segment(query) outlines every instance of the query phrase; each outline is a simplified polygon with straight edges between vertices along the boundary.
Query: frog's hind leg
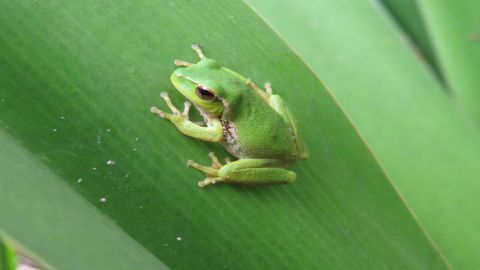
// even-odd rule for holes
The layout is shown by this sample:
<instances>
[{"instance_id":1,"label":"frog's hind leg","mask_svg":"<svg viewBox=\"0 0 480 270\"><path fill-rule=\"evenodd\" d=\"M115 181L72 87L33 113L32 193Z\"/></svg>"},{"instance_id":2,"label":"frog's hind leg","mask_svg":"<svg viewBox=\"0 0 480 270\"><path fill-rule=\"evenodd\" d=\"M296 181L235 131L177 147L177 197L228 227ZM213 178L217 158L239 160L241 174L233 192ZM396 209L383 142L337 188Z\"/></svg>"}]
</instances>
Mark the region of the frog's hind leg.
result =
<instances>
[{"instance_id":1,"label":"frog's hind leg","mask_svg":"<svg viewBox=\"0 0 480 270\"><path fill-rule=\"evenodd\" d=\"M201 187L220 182L243 184L275 184L288 183L294 181L297 175L293 172L283 168L285 164L282 161L273 159L242 159L222 165L212 152L209 155L212 160L212 164L210 167L201 165L192 161L188 161L188 166L192 167L205 173L207 177L202 181L197 184Z\"/></svg>"},{"instance_id":2,"label":"frog's hind leg","mask_svg":"<svg viewBox=\"0 0 480 270\"><path fill-rule=\"evenodd\" d=\"M307 159L309 156L303 141L300 137L298 131L296 124L296 119L295 119L283 100L279 95L273 94L272 86L269 82L265 83L265 90L263 90L256 85L251 81L247 79L247 84L267 102L271 108L273 108L283 119L288 125L297 149L297 155L299 159Z\"/></svg>"},{"instance_id":3,"label":"frog's hind leg","mask_svg":"<svg viewBox=\"0 0 480 270\"><path fill-rule=\"evenodd\" d=\"M218 159L213 152L209 152L209 156L212 160L212 162L211 166L205 166L197 163L191 160L187 160L187 165L188 167L192 167L200 171L204 172L207 176L208 177L218 177L218 174L219 170L222 166Z\"/></svg>"},{"instance_id":4,"label":"frog's hind leg","mask_svg":"<svg viewBox=\"0 0 480 270\"><path fill-rule=\"evenodd\" d=\"M298 159L307 159L309 156L308 152L300 135L298 131L297 122L293 115L288 108L281 97L278 95L271 95L269 101L269 105L282 117L289 127L291 134L296 146L297 154Z\"/></svg>"},{"instance_id":5,"label":"frog's hind leg","mask_svg":"<svg viewBox=\"0 0 480 270\"><path fill-rule=\"evenodd\" d=\"M296 174L295 173L284 168L285 164L283 161L274 159L241 159L227 164L221 167L218 174L220 178L227 183L250 184L277 184L293 182L296 178Z\"/></svg>"},{"instance_id":6,"label":"frog's hind leg","mask_svg":"<svg viewBox=\"0 0 480 270\"><path fill-rule=\"evenodd\" d=\"M201 187L202 187L206 185L213 184L223 181L218 175L219 169L223 166L213 152L210 152L209 155L212 161L212 163L210 167L199 164L191 160L187 160L187 165L188 167L192 167L206 174L206 178L202 181L197 184Z\"/></svg>"},{"instance_id":7,"label":"frog's hind leg","mask_svg":"<svg viewBox=\"0 0 480 270\"><path fill-rule=\"evenodd\" d=\"M270 82L266 82L264 86L265 87L265 91L270 98L273 94L272 86Z\"/></svg>"},{"instance_id":8,"label":"frog's hind leg","mask_svg":"<svg viewBox=\"0 0 480 270\"><path fill-rule=\"evenodd\" d=\"M273 92L272 88L271 83L267 82L264 86L265 90L262 89L249 79L247 79L247 85L248 85L260 96L278 113L282 116L286 122L290 122L290 118L288 117L288 113L286 112L287 108L282 98L278 95L274 95Z\"/></svg>"},{"instance_id":9,"label":"frog's hind leg","mask_svg":"<svg viewBox=\"0 0 480 270\"><path fill-rule=\"evenodd\" d=\"M269 103L270 96L272 95L271 87L270 83L266 83L265 86L266 90L265 91L263 90L259 87L250 79L246 79L246 84L252 89L261 97L268 103ZM268 88L267 86L268 84Z\"/></svg>"}]
</instances>

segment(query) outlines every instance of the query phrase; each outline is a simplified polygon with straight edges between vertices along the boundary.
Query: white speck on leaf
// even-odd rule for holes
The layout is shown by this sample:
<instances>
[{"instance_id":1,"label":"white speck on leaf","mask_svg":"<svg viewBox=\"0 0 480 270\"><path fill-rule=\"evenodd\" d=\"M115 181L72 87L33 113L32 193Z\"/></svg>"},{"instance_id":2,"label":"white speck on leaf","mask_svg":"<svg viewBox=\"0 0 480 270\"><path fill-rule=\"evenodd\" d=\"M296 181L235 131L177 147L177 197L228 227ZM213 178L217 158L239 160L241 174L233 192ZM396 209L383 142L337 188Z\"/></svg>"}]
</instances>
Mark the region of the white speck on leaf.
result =
<instances>
[{"instance_id":1,"label":"white speck on leaf","mask_svg":"<svg viewBox=\"0 0 480 270\"><path fill-rule=\"evenodd\" d=\"M78 178L77 181L79 183L80 183L84 180L82 178Z\"/></svg>"},{"instance_id":2,"label":"white speck on leaf","mask_svg":"<svg viewBox=\"0 0 480 270\"><path fill-rule=\"evenodd\" d=\"M182 241L182 237L179 236L177 237L176 238L177 241Z\"/></svg>"},{"instance_id":3,"label":"white speck on leaf","mask_svg":"<svg viewBox=\"0 0 480 270\"><path fill-rule=\"evenodd\" d=\"M111 160L109 160L105 163L109 166L111 166L115 165L115 161Z\"/></svg>"},{"instance_id":4,"label":"white speck on leaf","mask_svg":"<svg viewBox=\"0 0 480 270\"><path fill-rule=\"evenodd\" d=\"M107 198L103 197L101 199L100 197L100 202L105 203L107 200Z\"/></svg>"}]
</instances>

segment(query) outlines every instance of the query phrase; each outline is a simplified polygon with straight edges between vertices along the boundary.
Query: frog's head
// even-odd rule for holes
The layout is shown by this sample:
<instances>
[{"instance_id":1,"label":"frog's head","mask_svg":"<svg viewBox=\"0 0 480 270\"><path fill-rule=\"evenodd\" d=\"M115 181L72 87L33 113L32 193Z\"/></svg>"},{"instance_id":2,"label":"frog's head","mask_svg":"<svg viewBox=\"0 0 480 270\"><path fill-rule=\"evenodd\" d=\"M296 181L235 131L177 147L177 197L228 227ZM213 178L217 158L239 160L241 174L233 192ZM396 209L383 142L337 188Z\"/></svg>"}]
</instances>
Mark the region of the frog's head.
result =
<instances>
[{"instance_id":1,"label":"frog's head","mask_svg":"<svg viewBox=\"0 0 480 270\"><path fill-rule=\"evenodd\" d=\"M218 117L224 112L224 103L222 97L223 89L219 82L221 83L224 72L222 72L222 68L218 62L212 59L206 58L198 45L193 45L192 47L197 53L200 58L200 61L194 64L179 60L175 60L175 64L180 67L174 71L170 78L172 83L177 90L197 107L213 117Z\"/></svg>"}]
</instances>

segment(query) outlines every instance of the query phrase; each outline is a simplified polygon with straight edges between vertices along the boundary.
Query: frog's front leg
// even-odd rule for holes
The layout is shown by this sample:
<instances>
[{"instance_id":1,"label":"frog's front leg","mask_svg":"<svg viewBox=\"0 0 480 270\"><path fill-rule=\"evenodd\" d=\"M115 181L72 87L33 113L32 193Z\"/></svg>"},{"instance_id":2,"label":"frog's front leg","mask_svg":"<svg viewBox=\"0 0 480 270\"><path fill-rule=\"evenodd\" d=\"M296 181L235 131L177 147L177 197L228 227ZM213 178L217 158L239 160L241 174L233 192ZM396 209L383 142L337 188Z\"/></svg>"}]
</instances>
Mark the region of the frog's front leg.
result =
<instances>
[{"instance_id":1,"label":"frog's front leg","mask_svg":"<svg viewBox=\"0 0 480 270\"><path fill-rule=\"evenodd\" d=\"M213 153L208 154L212 160L212 164L210 167L198 164L190 160L187 163L187 165L203 172L207 175L206 179L198 183L200 187L221 182L243 184L277 184L293 182L296 178L296 174L293 172L283 168L282 167L286 165L283 161L274 159L242 159L222 165Z\"/></svg>"},{"instance_id":2,"label":"frog's front leg","mask_svg":"<svg viewBox=\"0 0 480 270\"><path fill-rule=\"evenodd\" d=\"M187 101L185 103L183 112L180 112L171 101L167 93L163 91L160 95L163 99L172 112L172 114L166 113L162 111L155 107L153 107L149 110L153 113L172 122L179 130L179 131L188 136L205 141L218 142L222 140L224 135L223 130L221 123L218 119L207 119L207 126L201 126L195 123L190 121L188 116L191 103Z\"/></svg>"}]
</instances>

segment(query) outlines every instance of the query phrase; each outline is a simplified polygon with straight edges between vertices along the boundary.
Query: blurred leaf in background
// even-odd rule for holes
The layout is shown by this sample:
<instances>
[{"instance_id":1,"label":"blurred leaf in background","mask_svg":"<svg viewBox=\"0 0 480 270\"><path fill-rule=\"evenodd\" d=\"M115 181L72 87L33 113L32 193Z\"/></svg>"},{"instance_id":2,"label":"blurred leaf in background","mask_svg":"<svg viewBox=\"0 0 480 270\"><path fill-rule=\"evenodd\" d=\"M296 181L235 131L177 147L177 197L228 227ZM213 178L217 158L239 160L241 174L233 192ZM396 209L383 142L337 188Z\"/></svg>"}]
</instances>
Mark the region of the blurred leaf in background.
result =
<instances>
[{"instance_id":1,"label":"blurred leaf in background","mask_svg":"<svg viewBox=\"0 0 480 270\"><path fill-rule=\"evenodd\" d=\"M15 252L7 242L0 236L0 270L15 270L17 267L17 258Z\"/></svg>"},{"instance_id":2,"label":"blurred leaf in background","mask_svg":"<svg viewBox=\"0 0 480 270\"><path fill-rule=\"evenodd\" d=\"M435 73L437 79L443 82L444 78L440 71L433 47L431 39L428 34L424 19L418 6L418 1L414 0L404 0L400 1L396 0L381 0L375 7L382 9L389 14L386 18L390 18L391 23L398 27L397 33L410 45L416 55L422 62L426 62L426 66L431 68Z\"/></svg>"},{"instance_id":3,"label":"blurred leaf in background","mask_svg":"<svg viewBox=\"0 0 480 270\"><path fill-rule=\"evenodd\" d=\"M480 147L478 127L457 106L464 105L469 111L479 100L478 69L480 45L470 38L479 28L480 16L478 2L468 1L420 1L420 11L410 1L396 1L394 5L388 0L387 8L410 8L411 10L393 10L402 19L397 24L381 1L320 0L282 1L250 0L251 4L286 40L312 68L328 87L362 134L408 204L453 266L459 269L477 269L480 264L480 259L477 255L480 251L480 222L478 196L480 192ZM452 87L452 97L432 73L434 61L425 62L412 47L410 41L432 58L438 59L441 74L445 74L447 85ZM462 91L471 92L468 102L457 103L457 99L462 100ZM403 32L397 26L406 24L407 31ZM423 21L425 25L411 24ZM427 42L433 36L430 46Z\"/></svg>"},{"instance_id":4,"label":"blurred leaf in background","mask_svg":"<svg viewBox=\"0 0 480 270\"><path fill-rule=\"evenodd\" d=\"M426 24L433 48L439 63L441 71L444 75L449 88L453 92L453 96L456 101L470 113L477 125L480 125L480 78L479 74L480 56L480 1L476 0L442 1L420 0L418 2L423 20Z\"/></svg>"}]
</instances>

